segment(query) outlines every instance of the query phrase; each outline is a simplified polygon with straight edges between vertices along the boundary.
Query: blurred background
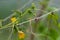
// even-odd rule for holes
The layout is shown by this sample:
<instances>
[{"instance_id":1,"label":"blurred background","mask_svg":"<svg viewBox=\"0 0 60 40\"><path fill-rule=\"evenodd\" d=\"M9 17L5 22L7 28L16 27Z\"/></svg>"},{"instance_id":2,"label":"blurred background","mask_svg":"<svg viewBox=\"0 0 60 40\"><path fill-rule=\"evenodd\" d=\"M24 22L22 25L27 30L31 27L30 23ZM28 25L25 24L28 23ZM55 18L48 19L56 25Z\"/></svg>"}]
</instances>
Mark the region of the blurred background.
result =
<instances>
[{"instance_id":1,"label":"blurred background","mask_svg":"<svg viewBox=\"0 0 60 40\"><path fill-rule=\"evenodd\" d=\"M19 10L23 11L31 6L32 3L35 3L36 7L39 8L39 6L38 2L43 0L0 0L0 19L4 19L12 14L13 14L13 10ZM7 40L9 36L11 33L12 29L11 28L7 28L7 29L0 30L0 40ZM60 8L60 0L50 0L48 6L51 7ZM12 36L10 40L17 40L17 36L18 38L17 33L13 33L15 34L12 34ZM60 36L56 39L59 40L60 40ZM36 39L34 40L39 40L39 37ZM6 22L2 23L5 24L6 24ZM59 13L58 13L60 16L59 12L60 13L58 10ZM24 26L23 30L25 28ZM10 21L9 20L9 22L10 22ZM8 24L8 23L7 22L7 24ZM27 28L27 27L26 26L26 28ZM53 35L54 35L54 34L53 33ZM51 39L50 38L50 40L51 40Z\"/></svg>"}]
</instances>

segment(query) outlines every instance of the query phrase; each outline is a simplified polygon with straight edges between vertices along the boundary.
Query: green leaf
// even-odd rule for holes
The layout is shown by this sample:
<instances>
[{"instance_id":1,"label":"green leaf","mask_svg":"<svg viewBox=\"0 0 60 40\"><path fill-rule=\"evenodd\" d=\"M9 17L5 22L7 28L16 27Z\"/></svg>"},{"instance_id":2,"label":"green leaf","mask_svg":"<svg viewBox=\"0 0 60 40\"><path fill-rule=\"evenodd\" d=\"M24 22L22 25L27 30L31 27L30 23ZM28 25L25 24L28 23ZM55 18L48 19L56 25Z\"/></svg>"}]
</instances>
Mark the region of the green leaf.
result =
<instances>
[{"instance_id":1,"label":"green leaf","mask_svg":"<svg viewBox=\"0 0 60 40\"><path fill-rule=\"evenodd\" d=\"M58 25L59 29L60 27L60 22Z\"/></svg>"},{"instance_id":2,"label":"green leaf","mask_svg":"<svg viewBox=\"0 0 60 40\"><path fill-rule=\"evenodd\" d=\"M49 36L53 38L55 40L56 40L58 36L58 32L54 29L51 28L49 31Z\"/></svg>"}]
</instances>

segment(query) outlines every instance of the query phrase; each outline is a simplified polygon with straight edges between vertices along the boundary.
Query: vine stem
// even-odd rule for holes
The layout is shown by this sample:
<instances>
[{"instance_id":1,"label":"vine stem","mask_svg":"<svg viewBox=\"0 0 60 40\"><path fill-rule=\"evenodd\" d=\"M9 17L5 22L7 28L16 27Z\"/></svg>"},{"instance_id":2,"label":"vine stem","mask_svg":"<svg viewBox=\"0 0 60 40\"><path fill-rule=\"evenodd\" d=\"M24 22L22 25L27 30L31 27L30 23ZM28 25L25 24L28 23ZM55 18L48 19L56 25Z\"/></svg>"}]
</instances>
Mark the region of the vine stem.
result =
<instances>
[{"instance_id":1,"label":"vine stem","mask_svg":"<svg viewBox=\"0 0 60 40\"><path fill-rule=\"evenodd\" d=\"M10 40L10 37L11 39L13 32L14 26L13 24L12 30L8 38L8 40Z\"/></svg>"},{"instance_id":2,"label":"vine stem","mask_svg":"<svg viewBox=\"0 0 60 40\"><path fill-rule=\"evenodd\" d=\"M28 28L29 32L32 32L29 34L29 40L33 40L33 37L35 37L33 36L33 33L32 33L33 32L32 24L31 24L32 21L31 20L29 21L29 28ZM31 18L30 18L31 19Z\"/></svg>"},{"instance_id":3,"label":"vine stem","mask_svg":"<svg viewBox=\"0 0 60 40\"><path fill-rule=\"evenodd\" d=\"M10 23L6 25L1 28L0 29L2 29L7 28L7 26L11 27L9 25L13 24L11 23ZM47 11L42 10L40 11L45 11L43 12L47 13ZM24 14L21 16L26 15L26 13ZM41 10L39 9L34 9L37 10ZM17 19L19 19L18 17Z\"/></svg>"},{"instance_id":4,"label":"vine stem","mask_svg":"<svg viewBox=\"0 0 60 40\"><path fill-rule=\"evenodd\" d=\"M46 17L47 15L51 14L51 12L59 11L60 10L60 8L59 9L55 9L54 11L49 12L47 14L45 14L39 17L37 17L23 22L16 25L20 25L27 23L31 20L31 21L34 21L35 19L40 19ZM9 26L9 25L11 25L12 23L9 23L8 25L4 26L1 28L0 29L4 29L12 26ZM8 26L8 27L7 26Z\"/></svg>"}]
</instances>

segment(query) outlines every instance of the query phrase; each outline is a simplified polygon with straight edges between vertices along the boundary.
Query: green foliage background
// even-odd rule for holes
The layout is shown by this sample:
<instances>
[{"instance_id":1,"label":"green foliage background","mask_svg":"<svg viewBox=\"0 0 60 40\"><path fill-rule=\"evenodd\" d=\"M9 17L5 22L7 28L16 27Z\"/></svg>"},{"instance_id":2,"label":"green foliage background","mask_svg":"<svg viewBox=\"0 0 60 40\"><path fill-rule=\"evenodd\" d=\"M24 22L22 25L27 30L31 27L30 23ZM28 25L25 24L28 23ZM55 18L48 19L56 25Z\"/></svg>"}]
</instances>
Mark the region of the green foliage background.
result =
<instances>
[{"instance_id":1,"label":"green foliage background","mask_svg":"<svg viewBox=\"0 0 60 40\"><path fill-rule=\"evenodd\" d=\"M36 0L34 0L30 3L27 6L20 10L19 12L17 9L20 9L22 6L25 5L26 2L28 2L29 0L27 0L25 1L25 0L0 0L0 19L2 19L2 20L11 14L13 13L16 13L16 15L14 15L17 18L18 23L22 23L22 22L26 21L32 18L32 19L35 18L36 15L36 10L34 10L40 7L39 0L36 1ZM59 20L59 14L60 12L58 11L58 12L53 12L53 14L52 13L46 17L42 18L38 23L37 25L39 27L36 29L37 31L35 32L35 40L60 40L60 23L59 22L60 22L60 20ZM0 29L0 40L8 40L8 38L12 31L12 28L6 28L5 30L3 27L8 27L7 25L8 25L8 23L10 23L11 22L9 18L8 20L3 22L3 26L1 26L1 23L0 23L1 28L3 28L3 29ZM21 25L20 26L18 25L18 26L14 25L19 28L19 30L21 30L25 32L26 36L25 40L28 40L30 34L30 32L27 32L27 29L29 31L28 27L29 28L29 22L22 25ZM53 3L55 0L54 1L50 0L48 7L46 9L47 12L49 12L54 10L54 8L58 8L59 7L59 2L60 0L58 0L58 3L53 4ZM11 37L10 40L18 40L17 31L15 27L13 30L14 30ZM35 27L34 21L32 21L32 28L33 28L33 31L35 29L34 27ZM35 3L36 5L32 5L32 3ZM8 26L12 27L12 24ZM46 14L45 12L43 15ZM45 3L45 0L43 4ZM39 6L37 7L37 6ZM35 9L34 8L35 7ZM12 11L12 10L14 10ZM9 21L7 22L7 21ZM18 24L16 23L16 24ZM52 3L52 4L51 3ZM58 4L58 5L57 4ZM46 5L47 6L47 5ZM35 6L36 6L36 7ZM6 25L6 26L5 26Z\"/></svg>"}]
</instances>

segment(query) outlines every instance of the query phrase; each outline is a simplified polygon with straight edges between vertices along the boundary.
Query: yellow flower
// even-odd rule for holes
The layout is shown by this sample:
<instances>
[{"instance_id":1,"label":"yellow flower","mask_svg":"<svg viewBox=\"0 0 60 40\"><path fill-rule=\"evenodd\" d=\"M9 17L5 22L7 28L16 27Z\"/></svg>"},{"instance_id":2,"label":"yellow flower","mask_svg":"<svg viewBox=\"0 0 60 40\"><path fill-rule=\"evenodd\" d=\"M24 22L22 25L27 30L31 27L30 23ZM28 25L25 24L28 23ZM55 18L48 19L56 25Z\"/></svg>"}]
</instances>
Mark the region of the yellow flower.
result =
<instances>
[{"instance_id":1,"label":"yellow flower","mask_svg":"<svg viewBox=\"0 0 60 40\"><path fill-rule=\"evenodd\" d=\"M18 31L18 36L20 39L24 39L25 35L24 32L20 31Z\"/></svg>"},{"instance_id":2,"label":"yellow flower","mask_svg":"<svg viewBox=\"0 0 60 40\"><path fill-rule=\"evenodd\" d=\"M12 17L11 20L12 23L16 22L17 18L16 20L16 17Z\"/></svg>"}]
</instances>

